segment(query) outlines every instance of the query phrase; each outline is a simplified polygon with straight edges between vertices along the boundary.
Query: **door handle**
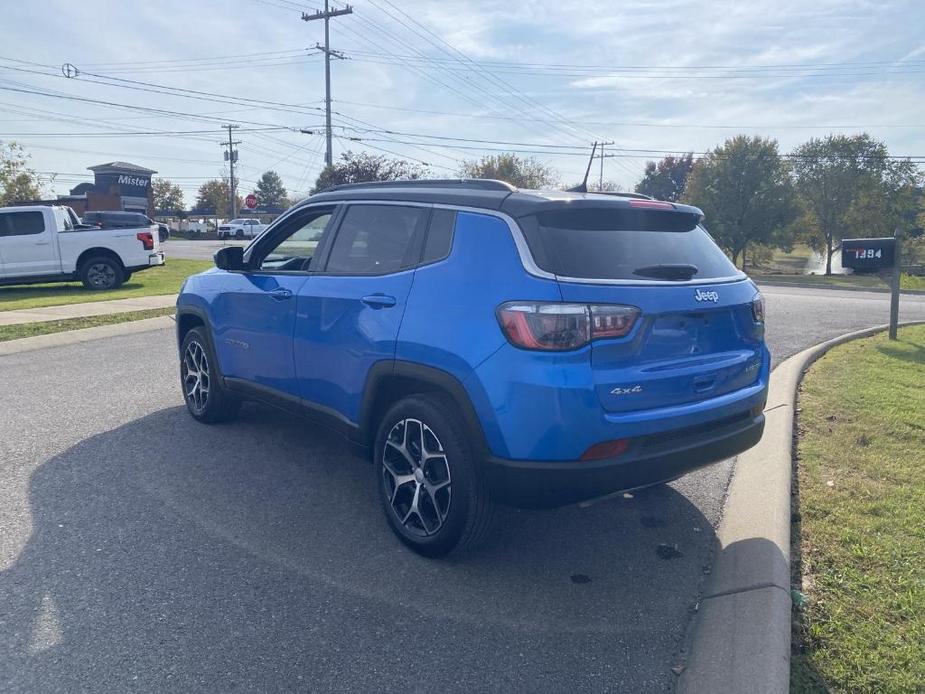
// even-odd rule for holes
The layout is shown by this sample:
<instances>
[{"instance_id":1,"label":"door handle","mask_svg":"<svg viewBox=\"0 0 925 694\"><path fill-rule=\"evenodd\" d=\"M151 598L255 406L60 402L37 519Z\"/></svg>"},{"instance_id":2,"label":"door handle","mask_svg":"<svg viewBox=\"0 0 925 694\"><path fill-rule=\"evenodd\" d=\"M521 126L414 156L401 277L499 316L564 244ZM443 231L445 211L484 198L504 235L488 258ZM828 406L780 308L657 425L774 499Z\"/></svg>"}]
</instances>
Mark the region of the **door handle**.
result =
<instances>
[{"instance_id":1,"label":"door handle","mask_svg":"<svg viewBox=\"0 0 925 694\"><path fill-rule=\"evenodd\" d=\"M48 241L44 241L46 242L35 242L34 246L35 245L38 246L43 246L50 245L50 242Z\"/></svg>"},{"instance_id":2,"label":"door handle","mask_svg":"<svg viewBox=\"0 0 925 694\"><path fill-rule=\"evenodd\" d=\"M269 295L274 299L279 301L289 299L294 295L291 290L284 288L278 288L269 292Z\"/></svg>"},{"instance_id":3,"label":"door handle","mask_svg":"<svg viewBox=\"0 0 925 694\"><path fill-rule=\"evenodd\" d=\"M396 298L392 296L381 294L374 294L362 297L362 302L373 308L379 308L392 307L396 305Z\"/></svg>"},{"instance_id":4,"label":"door handle","mask_svg":"<svg viewBox=\"0 0 925 694\"><path fill-rule=\"evenodd\" d=\"M712 389L716 383L716 375L710 375L708 376L703 376L694 378L693 383L694 391L697 393L703 393Z\"/></svg>"}]
</instances>

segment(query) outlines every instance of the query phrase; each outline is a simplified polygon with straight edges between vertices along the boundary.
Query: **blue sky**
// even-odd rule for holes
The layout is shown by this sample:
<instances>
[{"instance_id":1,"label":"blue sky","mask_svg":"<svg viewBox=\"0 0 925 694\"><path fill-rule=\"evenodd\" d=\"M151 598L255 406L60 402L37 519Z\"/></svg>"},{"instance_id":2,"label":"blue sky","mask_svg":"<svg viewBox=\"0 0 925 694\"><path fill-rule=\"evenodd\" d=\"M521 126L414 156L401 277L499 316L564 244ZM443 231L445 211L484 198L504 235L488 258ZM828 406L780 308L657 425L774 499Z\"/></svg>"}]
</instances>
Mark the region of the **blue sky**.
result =
<instances>
[{"instance_id":1,"label":"blue sky","mask_svg":"<svg viewBox=\"0 0 925 694\"><path fill-rule=\"evenodd\" d=\"M658 158L660 151L703 151L742 131L776 137L785 151L812 136L865 130L884 140L894 154L925 155L925 2L751 0L736 2L639 1L610 2L355 0L353 14L332 20L332 45L348 58L332 64L336 155L346 149L392 152L431 164L435 173L451 175L461 160L504 149L519 149L558 169L565 184L580 180L593 139L612 140L603 176L629 189L640 178L646 159ZM323 137L297 131L322 125L323 62L312 46L323 39L322 22L302 22L299 13L320 7L318 0L209 0L139 3L86 1L13 4L5 6L0 57L0 140L18 140L32 155L32 165L45 176L58 172L52 189L58 194L90 176L85 167L118 158L147 166L183 185L189 205L201 181L222 174L221 122L240 122L240 175L244 193L267 167L278 170L291 192L305 194L323 165ZM74 80L60 76L63 63L72 63L83 73Z\"/></svg>"}]
</instances>

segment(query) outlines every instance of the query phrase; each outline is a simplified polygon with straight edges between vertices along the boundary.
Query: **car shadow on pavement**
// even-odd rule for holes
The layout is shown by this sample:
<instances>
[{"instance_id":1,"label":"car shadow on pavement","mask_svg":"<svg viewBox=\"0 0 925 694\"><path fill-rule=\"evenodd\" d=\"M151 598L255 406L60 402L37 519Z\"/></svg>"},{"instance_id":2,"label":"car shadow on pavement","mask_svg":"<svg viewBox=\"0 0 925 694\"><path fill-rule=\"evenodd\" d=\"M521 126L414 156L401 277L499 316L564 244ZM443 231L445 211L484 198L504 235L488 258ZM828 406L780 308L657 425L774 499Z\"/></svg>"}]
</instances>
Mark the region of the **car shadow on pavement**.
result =
<instances>
[{"instance_id":1,"label":"car shadow on pavement","mask_svg":"<svg viewBox=\"0 0 925 694\"><path fill-rule=\"evenodd\" d=\"M371 465L348 454L340 437L272 410L248 405L237 423L209 427L194 422L181 407L163 410L83 441L37 468L30 483L31 536L9 539L21 548L0 574L0 690L251 689L366 689L421 688L420 673L441 671L436 683L455 689L478 685L481 663L459 658L485 652L485 642L510 681L493 681L493 687L590 687L648 670L653 685L666 685L714 544L713 528L698 508L670 485L584 505L545 511L501 509L494 534L480 551L440 561L417 557L394 539L379 508ZM583 658L561 658L562 639ZM420 660L406 657L411 643Z\"/></svg>"}]
</instances>

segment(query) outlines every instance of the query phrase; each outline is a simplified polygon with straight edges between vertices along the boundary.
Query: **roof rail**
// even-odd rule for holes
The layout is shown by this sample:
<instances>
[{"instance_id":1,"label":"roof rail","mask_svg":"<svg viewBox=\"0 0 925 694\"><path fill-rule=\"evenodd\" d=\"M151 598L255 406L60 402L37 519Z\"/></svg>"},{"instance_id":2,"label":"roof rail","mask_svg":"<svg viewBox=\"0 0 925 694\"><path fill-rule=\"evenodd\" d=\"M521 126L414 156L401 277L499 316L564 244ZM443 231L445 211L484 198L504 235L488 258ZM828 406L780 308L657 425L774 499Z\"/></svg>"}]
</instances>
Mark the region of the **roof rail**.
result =
<instances>
[{"instance_id":1,"label":"roof rail","mask_svg":"<svg viewBox=\"0 0 925 694\"><path fill-rule=\"evenodd\" d=\"M500 191L509 193L516 192L517 188L506 182L493 179L412 179L408 180L378 181L340 184L329 187L320 192L327 192L372 187L434 187L441 188L454 187L481 190Z\"/></svg>"}]
</instances>

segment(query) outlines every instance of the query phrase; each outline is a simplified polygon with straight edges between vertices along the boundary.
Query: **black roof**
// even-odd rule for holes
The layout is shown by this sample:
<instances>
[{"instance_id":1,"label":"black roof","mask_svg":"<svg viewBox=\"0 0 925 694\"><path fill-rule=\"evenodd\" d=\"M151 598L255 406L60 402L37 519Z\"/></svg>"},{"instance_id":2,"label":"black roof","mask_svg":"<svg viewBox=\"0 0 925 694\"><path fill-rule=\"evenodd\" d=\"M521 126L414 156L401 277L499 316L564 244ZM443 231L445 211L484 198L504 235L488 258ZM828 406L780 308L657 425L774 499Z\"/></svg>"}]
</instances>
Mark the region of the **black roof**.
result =
<instances>
[{"instance_id":1,"label":"black roof","mask_svg":"<svg viewBox=\"0 0 925 694\"><path fill-rule=\"evenodd\" d=\"M426 179L422 180L392 181L346 184L331 187L304 200L301 205L327 201L372 200L416 202L463 206L504 212L515 218L565 206L576 209L594 207L632 208L639 204L639 199L652 200L636 193L584 193L555 190L522 190L502 181L487 179ZM703 216L698 208L671 202L675 211Z\"/></svg>"}]
</instances>

